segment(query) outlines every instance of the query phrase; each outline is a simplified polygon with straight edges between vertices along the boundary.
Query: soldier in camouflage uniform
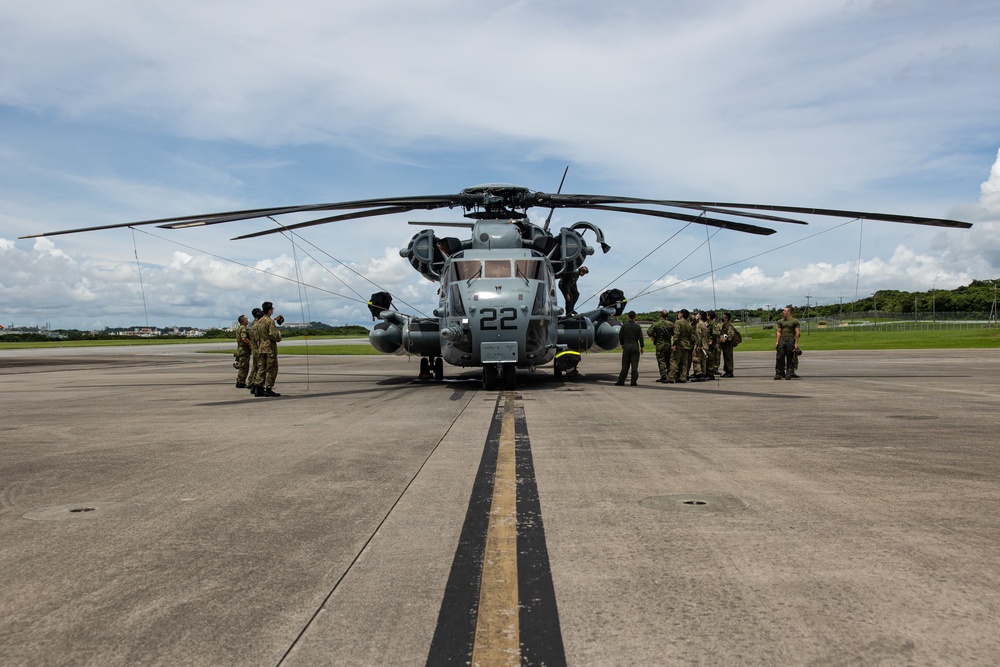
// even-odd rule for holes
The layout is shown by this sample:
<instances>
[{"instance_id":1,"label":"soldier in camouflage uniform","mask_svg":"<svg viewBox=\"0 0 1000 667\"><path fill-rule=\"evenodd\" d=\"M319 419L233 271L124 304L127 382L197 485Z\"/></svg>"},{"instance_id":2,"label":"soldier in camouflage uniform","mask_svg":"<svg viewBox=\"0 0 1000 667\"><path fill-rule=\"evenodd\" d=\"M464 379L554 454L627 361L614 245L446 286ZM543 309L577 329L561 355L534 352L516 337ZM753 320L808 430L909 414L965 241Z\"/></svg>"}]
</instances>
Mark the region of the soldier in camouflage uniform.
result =
<instances>
[{"instance_id":1,"label":"soldier in camouflage uniform","mask_svg":"<svg viewBox=\"0 0 1000 667\"><path fill-rule=\"evenodd\" d=\"M721 350L719 346L720 326L716 319L716 315L714 310L707 311L707 367L706 369L707 379L714 380L719 368Z\"/></svg>"},{"instance_id":2,"label":"soldier in camouflage uniform","mask_svg":"<svg viewBox=\"0 0 1000 667\"><path fill-rule=\"evenodd\" d=\"M721 327L720 340L720 346L723 358L723 378L730 378L734 377L734 347L738 341L739 337L735 328L731 321L731 316L728 312L723 314L723 322Z\"/></svg>"},{"instance_id":3,"label":"soldier in camouflage uniform","mask_svg":"<svg viewBox=\"0 0 1000 667\"><path fill-rule=\"evenodd\" d=\"M248 378L248 382L250 393L256 395L258 386L260 383L258 376L261 366L260 358L258 350L253 343L254 337L254 329L259 322L262 315L260 308L253 308L252 313L254 318L253 322L249 325L247 333L251 343L251 354L252 366Z\"/></svg>"},{"instance_id":4,"label":"soldier in camouflage uniform","mask_svg":"<svg viewBox=\"0 0 1000 667\"><path fill-rule=\"evenodd\" d=\"M236 333L237 349L235 354L237 371L236 388L247 388L246 380L248 375L252 348L248 333L248 321L245 315L241 314L238 319L238 325Z\"/></svg>"},{"instance_id":5,"label":"soldier in camouflage uniform","mask_svg":"<svg viewBox=\"0 0 1000 667\"><path fill-rule=\"evenodd\" d=\"M269 302L264 302L261 307L263 313L260 319L253 328L253 335L252 342L260 357L260 369L256 374L257 386L254 396L281 396L272 390L278 370L277 349L277 343L281 341L281 337L274 322L271 317L274 311L273 304Z\"/></svg>"},{"instance_id":6,"label":"soldier in camouflage uniform","mask_svg":"<svg viewBox=\"0 0 1000 667\"><path fill-rule=\"evenodd\" d=\"M692 351L692 372L694 381L701 381L706 378L708 335L707 316L705 312L701 311L698 315L694 327L694 345Z\"/></svg>"},{"instance_id":7,"label":"soldier in camouflage uniform","mask_svg":"<svg viewBox=\"0 0 1000 667\"><path fill-rule=\"evenodd\" d=\"M782 379L791 380L794 374L794 361L800 335L800 321L791 316L791 307L786 307L783 311L783 318L776 323L776 363L774 380Z\"/></svg>"},{"instance_id":8,"label":"soldier in camouflage uniform","mask_svg":"<svg viewBox=\"0 0 1000 667\"><path fill-rule=\"evenodd\" d=\"M687 382L691 362L692 350L694 343L694 331L688 319L690 312L683 308L679 313L674 325L674 332L672 350L670 361L670 369L668 377L668 382L672 383L676 381L680 383Z\"/></svg>"},{"instance_id":9,"label":"soldier in camouflage uniform","mask_svg":"<svg viewBox=\"0 0 1000 667\"><path fill-rule=\"evenodd\" d=\"M668 381L668 375L670 364L672 336L674 331L674 323L668 319L669 311L662 310L658 321L649 327L647 333L654 344L656 357L661 377L656 381L664 383Z\"/></svg>"}]
</instances>

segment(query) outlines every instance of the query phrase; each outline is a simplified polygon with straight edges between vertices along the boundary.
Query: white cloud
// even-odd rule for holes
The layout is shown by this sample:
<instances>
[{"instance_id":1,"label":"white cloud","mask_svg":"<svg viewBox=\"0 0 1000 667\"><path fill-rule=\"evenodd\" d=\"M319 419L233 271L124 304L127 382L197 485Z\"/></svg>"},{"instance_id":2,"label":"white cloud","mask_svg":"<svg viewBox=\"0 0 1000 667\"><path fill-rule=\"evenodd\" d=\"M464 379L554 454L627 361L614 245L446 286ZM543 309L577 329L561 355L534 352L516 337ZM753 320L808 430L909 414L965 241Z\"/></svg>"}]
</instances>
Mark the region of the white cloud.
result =
<instances>
[{"instance_id":1,"label":"white cloud","mask_svg":"<svg viewBox=\"0 0 1000 667\"><path fill-rule=\"evenodd\" d=\"M573 164L565 191L753 201L950 215L978 223L970 232L865 228L860 289L901 288L995 275L1000 268L1000 157L974 205L983 167L983 152L996 150L1000 93L1000 14L993 0L821 3L787 1L711 0L702 3L473 1L435 0L419 4L380 0L208 3L188 1L57 0L0 4L0 120L8 131L0 138L0 237L134 219L291 203L451 191L482 181L548 179L540 189L554 189L561 164ZM143 289L150 315L180 323L229 319L265 298L300 307L296 284L220 259L224 257L289 278L300 272L317 293L307 293L314 315L369 321L362 301L376 288L322 254L294 257L275 241L228 244L232 231L205 230L172 234L166 243L123 230L27 244L0 239L5 302L19 317L133 324L142 313ZM784 226L772 241L719 236L715 265L734 264L714 282L717 298L801 301L806 294L851 294L858 279L857 240L824 238L742 261L797 237ZM317 231L318 245L335 248L339 259L425 312L433 306L433 289L397 254L410 235L386 220ZM594 285L623 271L669 228L618 224L607 230L615 253L594 260ZM703 303L712 298L711 280L703 275L666 290ZM708 268L697 256L665 280L683 280ZM637 290L667 269L642 267L629 276Z\"/></svg>"}]
</instances>

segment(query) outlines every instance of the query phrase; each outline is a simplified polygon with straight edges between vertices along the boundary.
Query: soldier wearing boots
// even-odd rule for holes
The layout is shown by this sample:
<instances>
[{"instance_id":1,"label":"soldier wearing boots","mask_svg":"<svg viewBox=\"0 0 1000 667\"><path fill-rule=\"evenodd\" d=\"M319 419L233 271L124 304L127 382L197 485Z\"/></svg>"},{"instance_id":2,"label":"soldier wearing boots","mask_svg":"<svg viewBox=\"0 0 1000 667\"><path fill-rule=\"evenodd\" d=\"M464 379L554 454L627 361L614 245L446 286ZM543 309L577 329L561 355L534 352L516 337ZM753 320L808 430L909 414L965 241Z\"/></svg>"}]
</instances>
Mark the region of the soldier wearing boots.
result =
<instances>
[{"instance_id":1,"label":"soldier wearing boots","mask_svg":"<svg viewBox=\"0 0 1000 667\"><path fill-rule=\"evenodd\" d=\"M248 376L251 353L251 344L248 333L248 321L245 315L241 314L238 319L238 325L236 333L237 349L235 355L237 372L236 385L237 388L247 388L246 380Z\"/></svg>"},{"instance_id":2,"label":"soldier wearing boots","mask_svg":"<svg viewBox=\"0 0 1000 667\"><path fill-rule=\"evenodd\" d=\"M720 342L720 346L723 358L723 378L730 378L734 377L734 347L743 339L731 322L731 314L727 312L723 314L723 321L721 329Z\"/></svg>"},{"instance_id":3,"label":"soldier wearing boots","mask_svg":"<svg viewBox=\"0 0 1000 667\"><path fill-rule=\"evenodd\" d=\"M694 343L694 331L688 319L690 312L683 308L678 314L678 318L674 324L674 333L668 382L687 382Z\"/></svg>"},{"instance_id":4,"label":"soldier wearing boots","mask_svg":"<svg viewBox=\"0 0 1000 667\"><path fill-rule=\"evenodd\" d=\"M708 336L707 315L704 310L698 313L694 327L694 343L692 351L692 369L694 381L701 381L706 380Z\"/></svg>"},{"instance_id":5,"label":"soldier wearing boots","mask_svg":"<svg viewBox=\"0 0 1000 667\"><path fill-rule=\"evenodd\" d=\"M721 351L719 344L720 329L719 324L716 319L716 315L714 310L707 311L707 366L706 371L707 379L714 380L719 368Z\"/></svg>"},{"instance_id":6,"label":"soldier wearing boots","mask_svg":"<svg viewBox=\"0 0 1000 667\"><path fill-rule=\"evenodd\" d=\"M281 341L281 337L271 316L274 312L273 303L265 301L261 306L262 316L253 329L254 337L252 341L260 357L260 368L256 377L257 383L255 396L281 396L272 390L278 370L277 349L277 343Z\"/></svg>"},{"instance_id":7,"label":"soldier wearing boots","mask_svg":"<svg viewBox=\"0 0 1000 667\"><path fill-rule=\"evenodd\" d=\"M654 344L657 363L659 368L660 377L656 382L667 382L670 363L672 338L674 331L674 323L668 317L668 310L663 310L660 315L660 319L650 327L647 332Z\"/></svg>"},{"instance_id":8,"label":"soldier wearing boots","mask_svg":"<svg viewBox=\"0 0 1000 667\"><path fill-rule=\"evenodd\" d=\"M794 369L793 365L800 335L800 322L791 315L791 307L786 307L783 311L783 316L776 326L776 340L775 347L776 351L775 380L785 379L790 381L793 377Z\"/></svg>"},{"instance_id":9,"label":"soldier wearing boots","mask_svg":"<svg viewBox=\"0 0 1000 667\"><path fill-rule=\"evenodd\" d=\"M249 325L247 333L251 344L251 356L252 366L248 376L248 387L251 394L257 395L257 388L260 383L258 376L261 366L259 351L253 342L255 335L254 330L258 323L262 315L260 308L253 308L252 313L254 318L253 322Z\"/></svg>"}]
</instances>

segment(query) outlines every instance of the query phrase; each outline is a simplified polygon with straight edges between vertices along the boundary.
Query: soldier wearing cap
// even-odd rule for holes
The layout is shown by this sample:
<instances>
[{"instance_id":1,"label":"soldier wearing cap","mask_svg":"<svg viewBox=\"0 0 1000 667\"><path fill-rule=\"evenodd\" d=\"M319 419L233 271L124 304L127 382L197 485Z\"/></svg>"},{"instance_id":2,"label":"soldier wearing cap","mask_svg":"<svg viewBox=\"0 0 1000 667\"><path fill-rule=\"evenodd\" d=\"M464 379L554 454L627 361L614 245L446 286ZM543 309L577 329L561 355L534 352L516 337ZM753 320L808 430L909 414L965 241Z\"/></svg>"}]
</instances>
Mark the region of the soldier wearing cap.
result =
<instances>
[{"instance_id":1,"label":"soldier wearing cap","mask_svg":"<svg viewBox=\"0 0 1000 667\"><path fill-rule=\"evenodd\" d=\"M721 329L720 342L720 346L723 358L723 378L730 378L734 377L734 347L739 343L742 338L738 333L731 321L731 314L727 312L723 314L723 323Z\"/></svg>"},{"instance_id":2,"label":"soldier wearing cap","mask_svg":"<svg viewBox=\"0 0 1000 667\"><path fill-rule=\"evenodd\" d=\"M718 373L721 359L721 349L719 344L720 332L720 326L716 319L716 314L714 310L709 310L707 313L707 359L706 378L713 381Z\"/></svg>"},{"instance_id":3,"label":"soldier wearing cap","mask_svg":"<svg viewBox=\"0 0 1000 667\"><path fill-rule=\"evenodd\" d=\"M272 302L266 301L261 306L262 316L253 328L253 336L252 341L260 356L260 368L255 377L256 383L255 397L268 396L275 397L281 395L273 391L273 387L278 370L277 349L277 343L282 340L274 321L270 318L274 311Z\"/></svg>"},{"instance_id":4,"label":"soldier wearing cap","mask_svg":"<svg viewBox=\"0 0 1000 667\"><path fill-rule=\"evenodd\" d=\"M257 376L261 366L258 348L253 343L255 335L254 330L261 318L262 312L259 308L253 308L251 312L254 318L253 322L249 326L247 332L251 345L251 356L252 366L248 376L248 382L250 393L256 395L258 383Z\"/></svg>"},{"instance_id":5,"label":"soldier wearing cap","mask_svg":"<svg viewBox=\"0 0 1000 667\"><path fill-rule=\"evenodd\" d=\"M238 325L236 333L237 347L235 355L236 360L235 365L237 369L236 388L247 388L246 380L248 376L252 348L248 332L248 318L242 313L238 319Z\"/></svg>"},{"instance_id":6,"label":"soldier wearing cap","mask_svg":"<svg viewBox=\"0 0 1000 667\"><path fill-rule=\"evenodd\" d=\"M668 382L668 375L670 364L672 338L674 331L674 323L668 318L669 314L668 310L661 310L660 319L647 329L648 335L653 342L660 375L658 382L664 383Z\"/></svg>"},{"instance_id":7,"label":"soldier wearing cap","mask_svg":"<svg viewBox=\"0 0 1000 667\"><path fill-rule=\"evenodd\" d=\"M580 295L577 285L578 278L587 274L590 270L585 266L581 266L578 270L566 272L559 280L558 286L564 297L566 305L566 316L574 315L577 301Z\"/></svg>"},{"instance_id":8,"label":"soldier wearing cap","mask_svg":"<svg viewBox=\"0 0 1000 667\"><path fill-rule=\"evenodd\" d=\"M682 309L678 314L674 330L674 344L673 342L668 382L687 382L692 358L692 350L694 346L694 330L688 319L690 312L686 309Z\"/></svg>"}]
</instances>

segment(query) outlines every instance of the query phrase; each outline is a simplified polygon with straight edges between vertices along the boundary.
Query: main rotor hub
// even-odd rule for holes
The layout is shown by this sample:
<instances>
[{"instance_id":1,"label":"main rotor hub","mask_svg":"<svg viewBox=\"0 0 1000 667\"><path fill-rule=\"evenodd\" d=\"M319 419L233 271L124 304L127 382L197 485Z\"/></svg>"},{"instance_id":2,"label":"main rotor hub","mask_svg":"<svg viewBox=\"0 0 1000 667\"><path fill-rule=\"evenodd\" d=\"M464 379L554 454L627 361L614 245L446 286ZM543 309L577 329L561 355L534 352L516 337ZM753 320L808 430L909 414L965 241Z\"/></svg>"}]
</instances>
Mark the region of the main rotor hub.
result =
<instances>
[{"instance_id":1,"label":"main rotor hub","mask_svg":"<svg viewBox=\"0 0 1000 667\"><path fill-rule=\"evenodd\" d=\"M517 185L494 183L496 184L483 184L463 189L461 194L473 196L470 203L465 204L467 218L483 220L524 219L528 218L526 210L532 206L535 193L527 188Z\"/></svg>"}]
</instances>

